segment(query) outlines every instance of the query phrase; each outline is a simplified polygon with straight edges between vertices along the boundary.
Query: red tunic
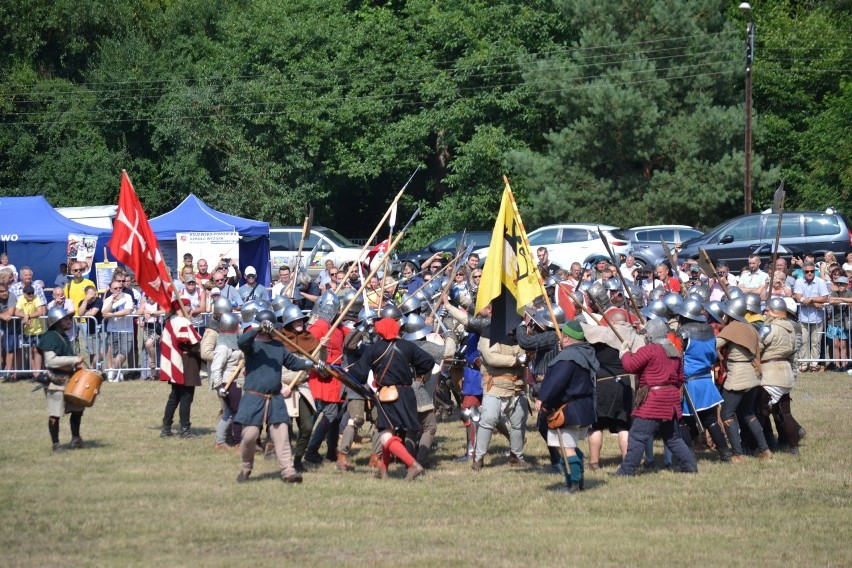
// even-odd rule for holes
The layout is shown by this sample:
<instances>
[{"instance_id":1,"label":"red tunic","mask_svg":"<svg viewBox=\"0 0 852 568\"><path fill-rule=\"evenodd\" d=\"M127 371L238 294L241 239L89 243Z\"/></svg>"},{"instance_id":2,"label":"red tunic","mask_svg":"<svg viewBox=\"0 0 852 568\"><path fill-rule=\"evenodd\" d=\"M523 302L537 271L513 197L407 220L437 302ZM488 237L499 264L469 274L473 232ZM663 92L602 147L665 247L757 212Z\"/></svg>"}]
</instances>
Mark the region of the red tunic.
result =
<instances>
[{"instance_id":1,"label":"red tunic","mask_svg":"<svg viewBox=\"0 0 852 568\"><path fill-rule=\"evenodd\" d=\"M657 344L647 344L639 349L636 353L625 353L622 359L622 363L626 372L638 375L638 387L647 386L651 387L645 401L638 407L633 410L632 416L642 418L657 420L665 420L680 419L682 410L680 387L684 381L683 363L681 357L669 357L662 346ZM653 387L663 387L655 389Z\"/></svg>"},{"instance_id":2,"label":"red tunic","mask_svg":"<svg viewBox=\"0 0 852 568\"><path fill-rule=\"evenodd\" d=\"M309 387L314 398L326 402L342 402L342 384L336 379L332 377L323 377L314 371L309 372ZM338 326L331 334L327 348L327 363L341 364L342 360L345 335L348 329ZM325 336L331 326L326 320L319 319L307 329L318 340Z\"/></svg>"}]
</instances>

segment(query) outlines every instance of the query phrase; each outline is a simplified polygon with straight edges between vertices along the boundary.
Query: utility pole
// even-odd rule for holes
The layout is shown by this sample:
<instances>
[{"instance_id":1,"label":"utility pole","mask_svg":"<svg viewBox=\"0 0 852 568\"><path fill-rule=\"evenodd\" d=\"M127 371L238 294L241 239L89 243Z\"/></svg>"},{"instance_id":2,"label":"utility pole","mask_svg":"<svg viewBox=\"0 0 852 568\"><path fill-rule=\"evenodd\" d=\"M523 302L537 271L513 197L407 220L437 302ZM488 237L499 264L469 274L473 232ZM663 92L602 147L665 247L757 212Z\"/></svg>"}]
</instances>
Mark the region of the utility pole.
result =
<instances>
[{"instance_id":1,"label":"utility pole","mask_svg":"<svg viewBox=\"0 0 852 568\"><path fill-rule=\"evenodd\" d=\"M744 2L739 5L740 11L748 15L749 19L747 26L746 51L745 103L745 142L744 146L745 164L744 195L744 211L747 215L752 212L752 71L754 59L754 41L755 27L751 12L750 3Z\"/></svg>"}]
</instances>

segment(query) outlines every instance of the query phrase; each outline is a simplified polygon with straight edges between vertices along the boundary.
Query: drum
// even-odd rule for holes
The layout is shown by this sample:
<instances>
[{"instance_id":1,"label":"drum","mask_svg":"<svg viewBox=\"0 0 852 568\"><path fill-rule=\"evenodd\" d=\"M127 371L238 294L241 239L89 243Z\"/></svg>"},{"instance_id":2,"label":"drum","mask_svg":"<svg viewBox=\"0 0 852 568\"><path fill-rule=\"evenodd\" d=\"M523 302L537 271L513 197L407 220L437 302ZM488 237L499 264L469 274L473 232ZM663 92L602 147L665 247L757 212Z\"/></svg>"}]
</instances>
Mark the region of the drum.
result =
<instances>
[{"instance_id":1,"label":"drum","mask_svg":"<svg viewBox=\"0 0 852 568\"><path fill-rule=\"evenodd\" d=\"M99 392L104 378L94 370L89 369L80 369L68 380L64 393L65 400L70 404L86 407L92 407Z\"/></svg>"}]
</instances>

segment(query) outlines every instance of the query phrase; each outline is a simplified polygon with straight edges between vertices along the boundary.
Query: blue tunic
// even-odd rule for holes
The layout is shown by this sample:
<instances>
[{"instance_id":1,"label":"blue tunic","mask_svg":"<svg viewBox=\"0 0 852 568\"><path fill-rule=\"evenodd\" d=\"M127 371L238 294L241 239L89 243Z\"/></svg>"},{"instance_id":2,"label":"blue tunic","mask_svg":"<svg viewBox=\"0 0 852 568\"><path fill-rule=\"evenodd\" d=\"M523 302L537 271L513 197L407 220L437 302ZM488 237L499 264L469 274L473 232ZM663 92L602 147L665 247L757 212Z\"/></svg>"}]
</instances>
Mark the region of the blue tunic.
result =
<instances>
[{"instance_id":1,"label":"blue tunic","mask_svg":"<svg viewBox=\"0 0 852 568\"><path fill-rule=\"evenodd\" d=\"M265 342L254 340L259 330L253 329L241 335L238 340L238 345L245 355L246 376L239 408L233 420L239 424L261 426L265 411L267 424L291 423L284 399L281 394L282 386L281 376L282 366L292 370L303 370L308 367L305 360L295 356L286 349L283 344L274 340ZM272 395L267 404L267 398L254 393Z\"/></svg>"},{"instance_id":2,"label":"blue tunic","mask_svg":"<svg viewBox=\"0 0 852 568\"><path fill-rule=\"evenodd\" d=\"M684 373L687 380L685 386L691 398L697 412L717 406L722 403L722 398L712 379L711 368L716 361L717 357L715 337L709 325L705 324L687 324L682 328L687 328L685 333L681 334L684 339ZM682 413L688 416L692 414L685 396L682 405Z\"/></svg>"}]
</instances>

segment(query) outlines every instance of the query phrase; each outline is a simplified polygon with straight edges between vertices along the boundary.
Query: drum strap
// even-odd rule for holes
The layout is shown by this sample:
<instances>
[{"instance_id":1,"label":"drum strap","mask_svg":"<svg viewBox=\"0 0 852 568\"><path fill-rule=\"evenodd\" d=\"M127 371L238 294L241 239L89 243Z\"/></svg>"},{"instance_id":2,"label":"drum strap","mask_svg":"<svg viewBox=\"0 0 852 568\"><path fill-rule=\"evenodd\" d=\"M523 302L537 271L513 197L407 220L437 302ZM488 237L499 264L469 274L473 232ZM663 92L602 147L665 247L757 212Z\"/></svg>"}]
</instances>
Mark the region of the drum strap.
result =
<instances>
[{"instance_id":1,"label":"drum strap","mask_svg":"<svg viewBox=\"0 0 852 568\"><path fill-rule=\"evenodd\" d=\"M278 393L262 393L250 390L244 389L243 393L253 395L261 397L265 399L263 417L261 425L265 425L267 422L268 414L270 401L271 401L273 397L282 396L280 392Z\"/></svg>"}]
</instances>

